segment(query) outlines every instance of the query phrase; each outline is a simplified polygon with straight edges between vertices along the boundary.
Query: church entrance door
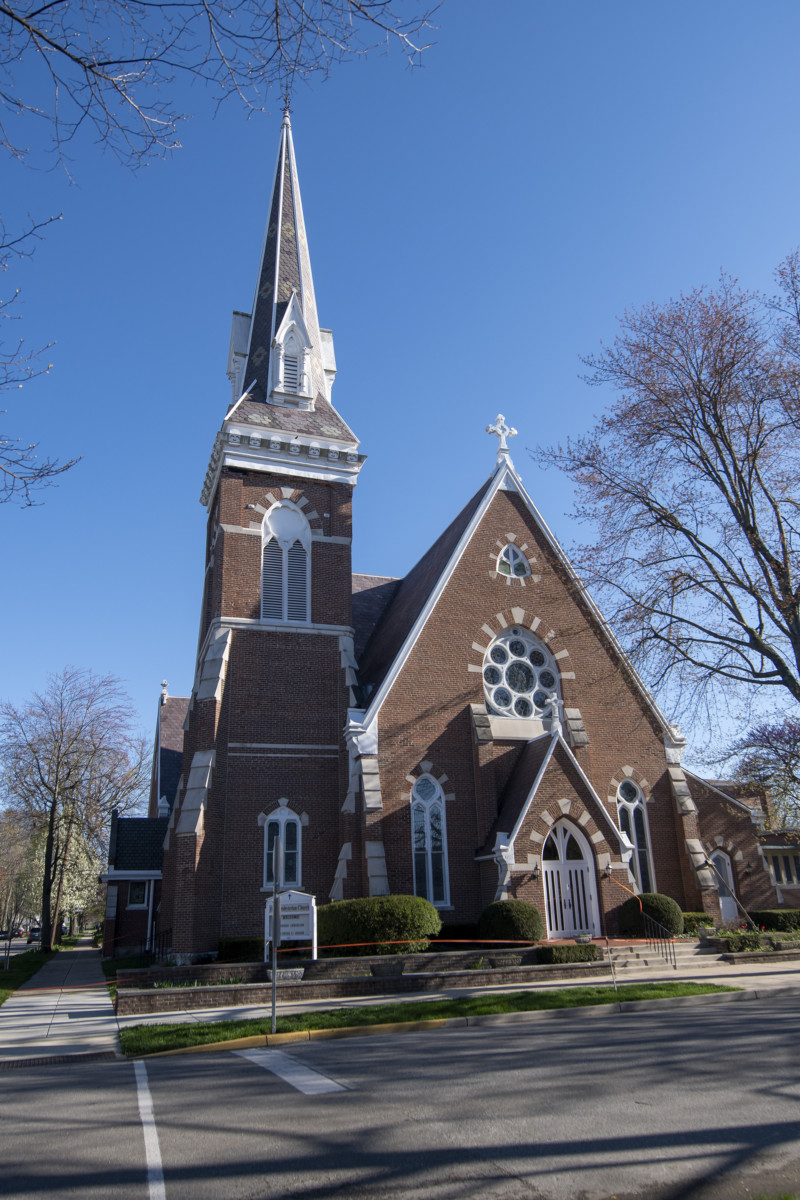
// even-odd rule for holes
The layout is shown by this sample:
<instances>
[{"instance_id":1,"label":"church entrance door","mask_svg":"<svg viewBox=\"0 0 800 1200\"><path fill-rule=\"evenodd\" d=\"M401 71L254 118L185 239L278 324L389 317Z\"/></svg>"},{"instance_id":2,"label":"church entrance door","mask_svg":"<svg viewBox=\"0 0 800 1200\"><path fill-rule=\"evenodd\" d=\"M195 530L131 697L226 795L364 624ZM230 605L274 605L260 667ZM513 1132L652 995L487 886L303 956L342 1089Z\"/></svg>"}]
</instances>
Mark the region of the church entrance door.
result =
<instances>
[{"instance_id":1,"label":"church entrance door","mask_svg":"<svg viewBox=\"0 0 800 1200\"><path fill-rule=\"evenodd\" d=\"M542 863L546 907L547 933L549 938L569 938L587 932L594 936L600 933L594 882L594 871L591 853L581 833L567 822L559 822L554 827L543 846Z\"/></svg>"},{"instance_id":2,"label":"church entrance door","mask_svg":"<svg viewBox=\"0 0 800 1200\"><path fill-rule=\"evenodd\" d=\"M722 852L717 852L711 856L711 863L719 874L717 879L722 922L726 923L736 921L739 915L738 907L733 896L733 884L731 864L727 855Z\"/></svg>"}]
</instances>

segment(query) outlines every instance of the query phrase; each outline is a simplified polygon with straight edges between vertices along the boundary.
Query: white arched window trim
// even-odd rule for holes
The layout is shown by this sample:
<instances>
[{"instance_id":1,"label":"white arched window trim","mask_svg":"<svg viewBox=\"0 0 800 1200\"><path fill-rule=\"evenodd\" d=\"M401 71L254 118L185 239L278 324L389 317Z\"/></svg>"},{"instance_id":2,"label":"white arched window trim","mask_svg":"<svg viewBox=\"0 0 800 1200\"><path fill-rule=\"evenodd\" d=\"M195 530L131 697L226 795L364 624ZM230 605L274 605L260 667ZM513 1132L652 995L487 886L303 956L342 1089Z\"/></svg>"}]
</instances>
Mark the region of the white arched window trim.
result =
<instances>
[{"instance_id":1,"label":"white arched window trim","mask_svg":"<svg viewBox=\"0 0 800 1200\"><path fill-rule=\"evenodd\" d=\"M431 775L425 774L417 779L412 790L411 803L412 855L414 879L414 893L429 900L437 907L450 907L446 822L446 806L444 794L440 785Z\"/></svg>"},{"instance_id":2,"label":"white arched window trim","mask_svg":"<svg viewBox=\"0 0 800 1200\"><path fill-rule=\"evenodd\" d=\"M284 887L300 887L302 882L302 818L288 806L288 801L282 797L278 802L279 807L268 814L261 814L258 819L264 830L263 889L271 891L273 886L272 865L272 855L275 838L279 829L282 836L284 852L283 877L279 884Z\"/></svg>"},{"instance_id":3,"label":"white arched window trim","mask_svg":"<svg viewBox=\"0 0 800 1200\"><path fill-rule=\"evenodd\" d=\"M310 619L311 569L311 532L306 518L298 506L288 500L274 505L265 516L262 526L261 605L261 619L294 623L308 623Z\"/></svg>"},{"instance_id":4,"label":"white arched window trim","mask_svg":"<svg viewBox=\"0 0 800 1200\"><path fill-rule=\"evenodd\" d=\"M498 556L496 566L497 573L505 577L514 578L524 578L530 576L531 568L527 558L517 546L510 542L503 547Z\"/></svg>"},{"instance_id":5,"label":"white arched window trim","mask_svg":"<svg viewBox=\"0 0 800 1200\"><path fill-rule=\"evenodd\" d=\"M619 786L617 793L618 823L620 830L626 834L633 847L633 852L629 866L639 892L656 892L656 888L648 816L644 795L636 783L628 777Z\"/></svg>"}]
</instances>

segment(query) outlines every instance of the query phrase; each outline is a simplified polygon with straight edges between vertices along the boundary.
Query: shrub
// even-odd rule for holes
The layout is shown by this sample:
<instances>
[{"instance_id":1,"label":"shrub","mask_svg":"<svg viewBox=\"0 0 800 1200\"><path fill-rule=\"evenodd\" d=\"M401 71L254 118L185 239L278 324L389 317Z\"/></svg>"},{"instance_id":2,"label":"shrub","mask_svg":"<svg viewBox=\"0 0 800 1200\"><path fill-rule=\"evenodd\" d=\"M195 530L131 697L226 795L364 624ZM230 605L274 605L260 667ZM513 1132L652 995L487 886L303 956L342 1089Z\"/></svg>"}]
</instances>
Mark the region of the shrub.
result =
<instances>
[{"instance_id":1,"label":"shrub","mask_svg":"<svg viewBox=\"0 0 800 1200\"><path fill-rule=\"evenodd\" d=\"M749 911L749 915L755 925L770 931L785 932L791 932L800 929L800 909L789 908L785 909L761 910Z\"/></svg>"},{"instance_id":2,"label":"shrub","mask_svg":"<svg viewBox=\"0 0 800 1200\"><path fill-rule=\"evenodd\" d=\"M584 945L541 946L537 948L537 962L541 964L559 964L596 961L598 957L597 948L594 944Z\"/></svg>"},{"instance_id":3,"label":"shrub","mask_svg":"<svg viewBox=\"0 0 800 1200\"><path fill-rule=\"evenodd\" d=\"M220 939L217 962L264 962L264 937L234 937Z\"/></svg>"},{"instance_id":4,"label":"shrub","mask_svg":"<svg viewBox=\"0 0 800 1200\"><path fill-rule=\"evenodd\" d=\"M683 915L678 904L671 897L658 893L642 893L640 897L632 897L622 905L619 911L619 926L621 935L644 937L644 924L641 919L641 912L645 913L675 936L683 932ZM639 904L641 900L641 911Z\"/></svg>"},{"instance_id":5,"label":"shrub","mask_svg":"<svg viewBox=\"0 0 800 1200\"><path fill-rule=\"evenodd\" d=\"M713 927L714 923L712 916L704 912L686 912L682 913L684 925L683 932L687 934L696 934L700 927Z\"/></svg>"},{"instance_id":6,"label":"shrub","mask_svg":"<svg viewBox=\"0 0 800 1200\"><path fill-rule=\"evenodd\" d=\"M760 933L752 931L734 932L728 933L721 933L717 936L723 936L729 952L738 952L759 950L768 948L762 945Z\"/></svg>"},{"instance_id":7,"label":"shrub","mask_svg":"<svg viewBox=\"0 0 800 1200\"><path fill-rule=\"evenodd\" d=\"M475 923L451 924L444 923L437 938L437 944L430 947L432 951L449 949L458 950L466 950L470 947L462 943L473 943L477 938L477 927Z\"/></svg>"},{"instance_id":8,"label":"shrub","mask_svg":"<svg viewBox=\"0 0 800 1200\"><path fill-rule=\"evenodd\" d=\"M492 902L483 912L478 922L477 933L479 940L494 941L538 941L544 937L544 925L540 912L532 903L522 900L513 899Z\"/></svg>"},{"instance_id":9,"label":"shrub","mask_svg":"<svg viewBox=\"0 0 800 1200\"><path fill-rule=\"evenodd\" d=\"M361 955L418 953L428 949L429 937L435 937L441 929L441 922L438 912L430 902L420 897L405 895L390 895L334 902L318 909L318 941L321 948L336 946L342 948L324 951L329 955Z\"/></svg>"}]
</instances>

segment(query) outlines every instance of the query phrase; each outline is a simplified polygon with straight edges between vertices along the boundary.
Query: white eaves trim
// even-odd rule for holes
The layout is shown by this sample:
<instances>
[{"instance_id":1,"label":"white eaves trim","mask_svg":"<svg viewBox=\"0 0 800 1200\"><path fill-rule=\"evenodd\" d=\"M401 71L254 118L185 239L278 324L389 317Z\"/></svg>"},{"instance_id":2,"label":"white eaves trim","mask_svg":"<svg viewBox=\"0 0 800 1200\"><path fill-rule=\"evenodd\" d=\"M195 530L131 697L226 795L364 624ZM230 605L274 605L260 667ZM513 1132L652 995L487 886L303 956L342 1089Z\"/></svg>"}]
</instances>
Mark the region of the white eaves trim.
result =
<instances>
[{"instance_id":1,"label":"white eaves trim","mask_svg":"<svg viewBox=\"0 0 800 1200\"><path fill-rule=\"evenodd\" d=\"M162 874L161 870L129 870L110 868L108 871L98 876L101 883L114 883L119 881L128 880L136 881L157 880L162 878Z\"/></svg>"},{"instance_id":2,"label":"white eaves trim","mask_svg":"<svg viewBox=\"0 0 800 1200\"><path fill-rule=\"evenodd\" d=\"M390 670L367 707L363 723L365 727L373 723L407 660L416 642L491 503L499 491L517 491L544 535L555 556L563 566L629 672L634 683L668 737L673 738L672 727L641 678L583 583L557 539L547 525L533 501L525 489L510 460L505 459L499 462L491 483L458 543L438 581L401 648Z\"/></svg>"}]
</instances>

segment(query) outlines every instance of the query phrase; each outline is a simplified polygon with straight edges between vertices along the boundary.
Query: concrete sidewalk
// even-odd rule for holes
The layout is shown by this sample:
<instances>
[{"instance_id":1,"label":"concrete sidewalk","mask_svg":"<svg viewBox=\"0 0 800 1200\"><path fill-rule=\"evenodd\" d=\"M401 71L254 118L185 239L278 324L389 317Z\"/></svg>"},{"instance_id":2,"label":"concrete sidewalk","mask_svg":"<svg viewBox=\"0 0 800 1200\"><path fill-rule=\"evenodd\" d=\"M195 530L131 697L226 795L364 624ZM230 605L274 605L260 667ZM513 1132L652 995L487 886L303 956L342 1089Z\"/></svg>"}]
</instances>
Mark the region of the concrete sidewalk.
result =
<instances>
[{"instance_id":1,"label":"concrete sidewalk","mask_svg":"<svg viewBox=\"0 0 800 1200\"><path fill-rule=\"evenodd\" d=\"M800 991L800 962L743 965L714 962L680 967L677 971L667 967L645 978L627 978L621 970L618 975L618 983L694 982L721 985L758 991L760 997L769 992L779 992L789 989ZM446 989L439 992L422 992L374 996L321 999L281 1004L278 990L278 1014L285 1015L350 1007L377 1006L384 1004L458 998L475 995L497 994L544 989L550 990L574 986L613 986L610 976L602 978L576 975L568 980L561 979L545 983L527 983L489 987ZM143 1024L168 1024L228 1021L267 1017L271 1011L267 1004L239 1007L185 1010L160 1014L132 1015L118 1018L120 1028Z\"/></svg>"},{"instance_id":2,"label":"concrete sidewalk","mask_svg":"<svg viewBox=\"0 0 800 1200\"><path fill-rule=\"evenodd\" d=\"M60 952L43 965L42 969L12 995L0 1008L0 1064L15 1059L43 1058L86 1053L119 1053L117 1020L100 963L100 951L92 947L90 938L76 948Z\"/></svg>"}]
</instances>

